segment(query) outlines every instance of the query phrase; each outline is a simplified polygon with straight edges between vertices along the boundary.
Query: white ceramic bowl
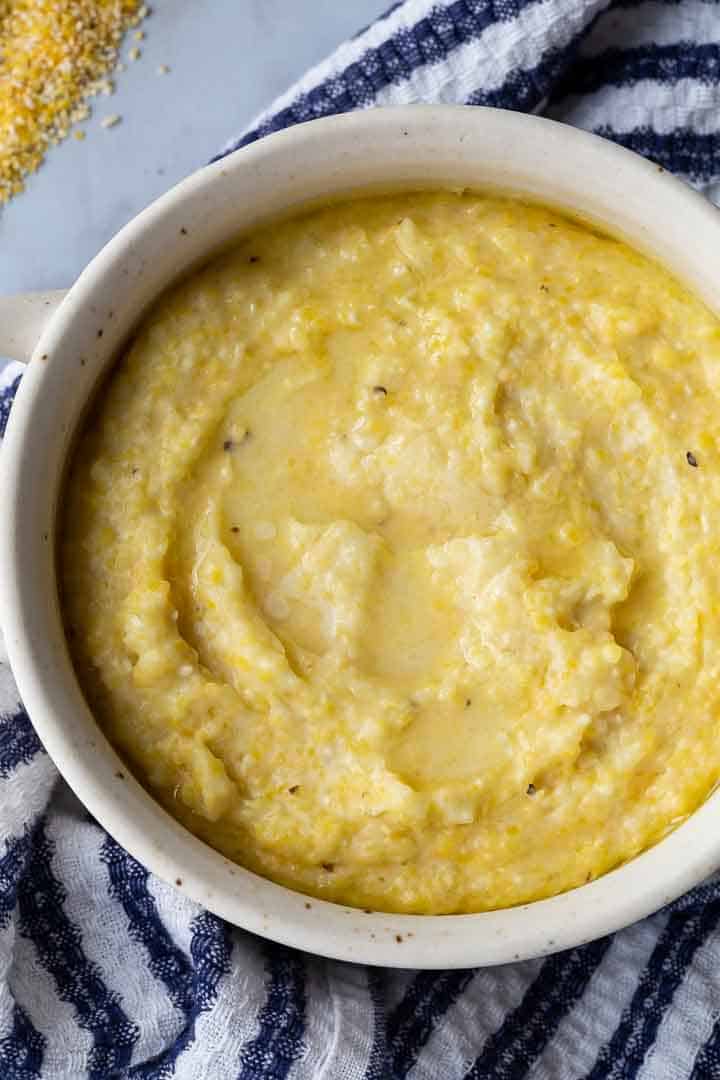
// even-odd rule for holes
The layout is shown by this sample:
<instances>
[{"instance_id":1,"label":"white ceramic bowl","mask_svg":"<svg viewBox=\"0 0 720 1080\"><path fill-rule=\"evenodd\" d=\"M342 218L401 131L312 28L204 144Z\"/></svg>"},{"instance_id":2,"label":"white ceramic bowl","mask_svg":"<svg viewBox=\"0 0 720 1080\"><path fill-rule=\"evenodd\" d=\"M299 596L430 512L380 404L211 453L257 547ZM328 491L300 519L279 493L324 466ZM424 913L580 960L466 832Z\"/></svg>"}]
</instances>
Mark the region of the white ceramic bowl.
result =
<instances>
[{"instance_id":1,"label":"white ceramic bowl","mask_svg":"<svg viewBox=\"0 0 720 1080\"><path fill-rule=\"evenodd\" d=\"M440 968L495 964L557 951L605 934L646 915L693 886L720 865L720 792L713 794L693 816L655 847L596 881L552 899L491 913L441 917L371 914L299 895L231 864L169 817L128 773L96 725L79 689L65 645L58 602L55 563L55 522L65 459L88 399L122 343L147 306L168 283L234 236L306 202L361 191L446 186L496 189L523 194L595 220L661 260L720 313L720 223L714 207L654 165L604 140L537 117L481 108L413 107L367 111L313 122L270 137L196 173L140 214L101 251L56 308L58 296L0 300L0 352L27 350L49 312L12 411L3 448L0 499L0 588L3 629L15 677L32 721L63 776L86 806L117 840L152 871L231 923L284 943L327 956L390 966Z\"/></svg>"}]
</instances>

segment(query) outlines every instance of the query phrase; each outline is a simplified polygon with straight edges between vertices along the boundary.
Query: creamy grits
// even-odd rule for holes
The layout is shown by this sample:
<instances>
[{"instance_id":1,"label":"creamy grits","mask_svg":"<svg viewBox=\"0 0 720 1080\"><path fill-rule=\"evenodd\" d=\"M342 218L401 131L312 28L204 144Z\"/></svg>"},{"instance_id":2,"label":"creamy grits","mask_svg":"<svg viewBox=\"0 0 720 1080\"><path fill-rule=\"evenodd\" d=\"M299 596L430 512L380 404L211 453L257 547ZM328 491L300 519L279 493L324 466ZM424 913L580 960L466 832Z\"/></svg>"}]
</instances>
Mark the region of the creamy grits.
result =
<instances>
[{"instance_id":1,"label":"creamy grits","mask_svg":"<svg viewBox=\"0 0 720 1080\"><path fill-rule=\"evenodd\" d=\"M149 789L194 833L245 867L307 894L378 910L423 913L473 912L526 902L583 884L650 846L697 807L720 777L720 453L720 322L662 269L624 245L544 209L490 196L441 192L358 200L314 211L251 236L165 295L154 307L100 394L69 471L61 546L62 594L70 644L82 686L101 726Z\"/></svg>"}]
</instances>

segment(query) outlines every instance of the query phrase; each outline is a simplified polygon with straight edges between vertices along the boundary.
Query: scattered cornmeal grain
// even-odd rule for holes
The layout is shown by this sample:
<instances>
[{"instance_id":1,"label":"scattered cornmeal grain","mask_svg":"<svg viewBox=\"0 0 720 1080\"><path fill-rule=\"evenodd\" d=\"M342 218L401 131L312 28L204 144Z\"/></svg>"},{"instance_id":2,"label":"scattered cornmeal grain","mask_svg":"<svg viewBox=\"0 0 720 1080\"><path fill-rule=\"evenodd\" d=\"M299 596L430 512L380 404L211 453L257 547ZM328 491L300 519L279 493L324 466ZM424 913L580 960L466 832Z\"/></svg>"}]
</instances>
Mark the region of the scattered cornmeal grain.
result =
<instances>
[{"instance_id":1,"label":"scattered cornmeal grain","mask_svg":"<svg viewBox=\"0 0 720 1080\"><path fill-rule=\"evenodd\" d=\"M121 120L120 114L112 114L101 118L100 124L102 128L109 128L117 125Z\"/></svg>"},{"instance_id":2,"label":"scattered cornmeal grain","mask_svg":"<svg viewBox=\"0 0 720 1080\"><path fill-rule=\"evenodd\" d=\"M141 55L141 50L137 47L132 47L129 51L128 56L129 60L133 62L137 61Z\"/></svg>"},{"instance_id":3,"label":"scattered cornmeal grain","mask_svg":"<svg viewBox=\"0 0 720 1080\"><path fill-rule=\"evenodd\" d=\"M148 10L135 0L0 0L0 205L23 190L25 177L39 167L49 147L66 137L73 122L87 117L89 111L84 99L98 92L112 93L112 85L104 77L114 68L122 36L128 28L137 25Z\"/></svg>"},{"instance_id":4,"label":"scattered cornmeal grain","mask_svg":"<svg viewBox=\"0 0 720 1080\"><path fill-rule=\"evenodd\" d=\"M157 75L161 76L169 73L170 69L168 65L162 64L157 67Z\"/></svg>"}]
</instances>

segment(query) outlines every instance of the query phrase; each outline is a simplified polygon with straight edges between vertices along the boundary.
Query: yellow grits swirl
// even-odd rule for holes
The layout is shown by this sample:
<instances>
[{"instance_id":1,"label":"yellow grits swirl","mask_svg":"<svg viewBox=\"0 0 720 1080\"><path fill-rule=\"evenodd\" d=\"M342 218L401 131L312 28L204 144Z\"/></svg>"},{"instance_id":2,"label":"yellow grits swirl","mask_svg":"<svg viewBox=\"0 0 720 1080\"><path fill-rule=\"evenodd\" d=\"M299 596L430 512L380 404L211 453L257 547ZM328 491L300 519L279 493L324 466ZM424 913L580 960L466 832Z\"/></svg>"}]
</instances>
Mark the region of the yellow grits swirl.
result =
<instances>
[{"instance_id":1,"label":"yellow grits swirl","mask_svg":"<svg viewBox=\"0 0 720 1080\"><path fill-rule=\"evenodd\" d=\"M622 244L539 207L481 195L438 192L359 200L307 214L253 236L174 289L155 306L97 401L68 478L61 549L62 590L69 639L82 686L103 729L150 789L192 831L232 859L272 879L315 896L389 912L472 912L531 901L580 885L656 842L704 799L720 775L719 322L662 269Z\"/></svg>"}]
</instances>

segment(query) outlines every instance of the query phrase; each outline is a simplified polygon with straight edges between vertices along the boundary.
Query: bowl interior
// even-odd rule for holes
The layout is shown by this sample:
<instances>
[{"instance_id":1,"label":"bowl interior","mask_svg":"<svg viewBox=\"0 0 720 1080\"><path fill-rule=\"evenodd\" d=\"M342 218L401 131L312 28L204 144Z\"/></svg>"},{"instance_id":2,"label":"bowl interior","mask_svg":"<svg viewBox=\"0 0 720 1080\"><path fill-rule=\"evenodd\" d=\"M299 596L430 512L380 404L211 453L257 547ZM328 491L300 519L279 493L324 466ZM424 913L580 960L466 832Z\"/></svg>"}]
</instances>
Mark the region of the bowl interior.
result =
<instances>
[{"instance_id":1,"label":"bowl interior","mask_svg":"<svg viewBox=\"0 0 720 1080\"><path fill-rule=\"evenodd\" d=\"M715 209L651 163L598 138L540 118L479 108L413 107L375 110L313 122L269 138L200 171L158 201L122 230L84 271L42 337L19 392L4 444L1 483L6 513L0 523L0 583L5 603L2 618L7 647L22 697L44 743L71 787L108 831L150 869L232 923L273 939L330 957L401 967L463 967L537 956L600 936L655 910L709 874L720 860L720 794L716 794L670 836L626 865L577 890L526 906L475 915L431 917L372 914L301 896L230 863L171 819L129 774L96 725L77 684L66 649L59 610L54 559L55 521L66 459L90 397L145 309L168 284L242 233L307 204L360 192L442 187L486 189L524 195L596 223L663 262L713 308L720 312L720 231Z\"/></svg>"}]
</instances>

